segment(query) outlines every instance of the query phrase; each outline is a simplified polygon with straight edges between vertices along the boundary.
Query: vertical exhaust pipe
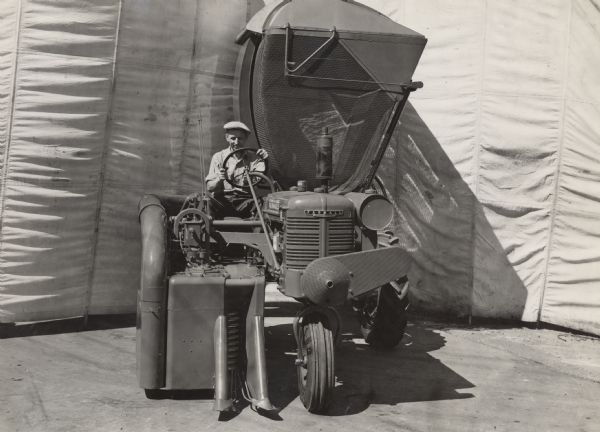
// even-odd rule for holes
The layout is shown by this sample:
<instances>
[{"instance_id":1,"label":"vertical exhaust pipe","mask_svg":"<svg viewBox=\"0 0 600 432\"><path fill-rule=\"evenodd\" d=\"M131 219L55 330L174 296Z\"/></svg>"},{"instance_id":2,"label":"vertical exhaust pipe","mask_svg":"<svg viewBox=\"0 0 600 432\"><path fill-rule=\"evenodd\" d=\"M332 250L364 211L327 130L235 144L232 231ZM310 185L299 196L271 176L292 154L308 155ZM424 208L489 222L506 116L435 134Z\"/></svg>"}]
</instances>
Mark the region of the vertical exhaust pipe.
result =
<instances>
[{"instance_id":1,"label":"vertical exhaust pipe","mask_svg":"<svg viewBox=\"0 0 600 432\"><path fill-rule=\"evenodd\" d=\"M246 318L246 338L247 372L246 381L250 393L252 405L258 410L274 412L277 409L271 404L268 393L268 387L265 348L264 331L264 312L265 282L264 277L255 278L255 284L253 293Z\"/></svg>"},{"instance_id":2,"label":"vertical exhaust pipe","mask_svg":"<svg viewBox=\"0 0 600 432\"><path fill-rule=\"evenodd\" d=\"M233 405L230 389L230 381L228 371L228 356L227 329L226 316L220 315L215 322L214 333L215 373L215 384L214 403L213 410L218 411L225 411L231 409Z\"/></svg>"}]
</instances>

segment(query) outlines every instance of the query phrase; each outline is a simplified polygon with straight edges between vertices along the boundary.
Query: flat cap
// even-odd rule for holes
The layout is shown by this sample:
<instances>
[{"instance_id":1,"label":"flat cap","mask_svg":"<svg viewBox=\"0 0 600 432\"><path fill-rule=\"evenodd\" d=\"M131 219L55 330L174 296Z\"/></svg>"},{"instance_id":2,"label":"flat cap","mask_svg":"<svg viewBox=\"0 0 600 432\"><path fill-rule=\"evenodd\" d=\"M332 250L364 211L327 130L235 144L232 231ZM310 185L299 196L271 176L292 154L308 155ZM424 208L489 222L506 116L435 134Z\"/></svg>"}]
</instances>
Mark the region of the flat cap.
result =
<instances>
[{"instance_id":1,"label":"flat cap","mask_svg":"<svg viewBox=\"0 0 600 432\"><path fill-rule=\"evenodd\" d=\"M235 129L242 130L248 133L249 135L252 131L243 123L239 121L231 121L227 123L222 127L226 130L226 131Z\"/></svg>"}]
</instances>

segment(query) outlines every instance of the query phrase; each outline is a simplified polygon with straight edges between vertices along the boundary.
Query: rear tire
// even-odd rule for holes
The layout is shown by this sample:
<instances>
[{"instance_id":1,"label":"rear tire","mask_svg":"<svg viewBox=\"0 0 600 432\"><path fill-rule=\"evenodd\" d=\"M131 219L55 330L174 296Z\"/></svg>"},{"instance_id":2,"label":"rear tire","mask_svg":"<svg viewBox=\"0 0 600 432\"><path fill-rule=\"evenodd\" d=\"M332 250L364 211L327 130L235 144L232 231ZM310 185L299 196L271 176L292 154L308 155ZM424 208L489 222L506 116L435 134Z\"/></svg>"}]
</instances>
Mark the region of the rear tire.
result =
<instances>
[{"instance_id":1,"label":"rear tire","mask_svg":"<svg viewBox=\"0 0 600 432\"><path fill-rule=\"evenodd\" d=\"M301 364L297 364L298 384L300 399L307 410L312 413L320 413L326 410L331 400L335 379L334 364L334 340L332 331L324 326L322 322L312 322L302 326L301 331L302 344L301 351Z\"/></svg>"},{"instance_id":2,"label":"rear tire","mask_svg":"<svg viewBox=\"0 0 600 432\"><path fill-rule=\"evenodd\" d=\"M404 278L396 282L402 288L398 291L392 284L388 283L370 293L357 310L362 334L366 342L375 349L391 349L398 345L402 338L407 324L407 309L409 304L407 295L408 289L408 280Z\"/></svg>"}]
</instances>

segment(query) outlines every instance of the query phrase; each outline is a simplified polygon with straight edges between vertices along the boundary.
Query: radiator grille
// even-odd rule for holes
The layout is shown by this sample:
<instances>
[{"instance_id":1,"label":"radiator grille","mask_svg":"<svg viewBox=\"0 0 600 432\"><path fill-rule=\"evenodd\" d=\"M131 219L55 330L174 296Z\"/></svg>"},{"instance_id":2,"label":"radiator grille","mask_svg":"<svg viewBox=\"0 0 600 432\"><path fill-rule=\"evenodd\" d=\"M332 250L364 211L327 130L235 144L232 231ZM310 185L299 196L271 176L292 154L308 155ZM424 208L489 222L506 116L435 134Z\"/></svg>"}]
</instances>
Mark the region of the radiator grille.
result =
<instances>
[{"instance_id":1,"label":"radiator grille","mask_svg":"<svg viewBox=\"0 0 600 432\"><path fill-rule=\"evenodd\" d=\"M312 261L319 258L320 242L320 220L316 218L297 218L289 217L286 221L285 254L285 260L287 268L296 269L303 269Z\"/></svg>"},{"instance_id":2,"label":"radiator grille","mask_svg":"<svg viewBox=\"0 0 600 432\"><path fill-rule=\"evenodd\" d=\"M327 250L329 255L336 255L353 252L354 248L354 226L351 218L336 218L328 221Z\"/></svg>"},{"instance_id":3,"label":"radiator grille","mask_svg":"<svg viewBox=\"0 0 600 432\"><path fill-rule=\"evenodd\" d=\"M287 268L292 269L303 269L314 260L321 256L320 251L322 246L321 241L325 241L325 249L329 255L337 255L352 252L354 247L354 228L352 218L340 218L326 219L326 225L327 239L322 235L321 226L321 219L310 217L306 218L296 217L289 217L286 221L285 254L285 263Z\"/></svg>"}]
</instances>

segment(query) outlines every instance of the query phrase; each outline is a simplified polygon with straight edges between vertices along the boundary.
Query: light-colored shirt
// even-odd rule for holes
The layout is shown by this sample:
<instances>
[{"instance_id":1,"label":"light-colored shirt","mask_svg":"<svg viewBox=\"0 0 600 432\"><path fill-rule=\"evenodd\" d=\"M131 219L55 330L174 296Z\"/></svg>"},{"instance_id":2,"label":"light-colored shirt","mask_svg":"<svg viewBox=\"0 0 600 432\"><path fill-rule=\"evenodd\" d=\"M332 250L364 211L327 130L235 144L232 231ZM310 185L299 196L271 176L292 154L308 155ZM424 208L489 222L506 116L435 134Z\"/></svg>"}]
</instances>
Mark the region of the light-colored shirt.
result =
<instances>
[{"instance_id":1,"label":"light-colored shirt","mask_svg":"<svg viewBox=\"0 0 600 432\"><path fill-rule=\"evenodd\" d=\"M247 163L251 171L255 171L264 172L265 168L265 162L257 157L253 152L247 152L240 158L240 154L232 156L228 161L226 169L228 178L234 177L235 183L244 183L243 178L244 167ZM217 192L221 188L213 186L219 180L220 171L226 158L232 152L228 146L227 148L214 154L211 160L208 174L206 177L206 183L214 183L212 185L208 184L208 189ZM223 185L224 190L229 192L241 189L235 188L224 180Z\"/></svg>"}]
</instances>

